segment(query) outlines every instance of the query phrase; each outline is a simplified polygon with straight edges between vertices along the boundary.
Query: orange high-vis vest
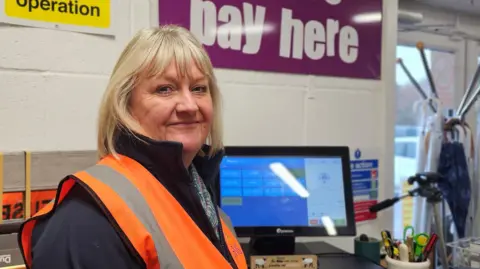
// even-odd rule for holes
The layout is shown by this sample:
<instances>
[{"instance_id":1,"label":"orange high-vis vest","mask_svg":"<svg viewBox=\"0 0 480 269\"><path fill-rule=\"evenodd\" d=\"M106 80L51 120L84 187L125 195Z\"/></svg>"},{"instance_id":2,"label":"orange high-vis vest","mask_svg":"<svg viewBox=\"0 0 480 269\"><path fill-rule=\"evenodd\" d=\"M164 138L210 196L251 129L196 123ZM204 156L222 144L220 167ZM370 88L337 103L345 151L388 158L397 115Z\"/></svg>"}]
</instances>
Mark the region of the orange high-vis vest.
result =
<instances>
[{"instance_id":1,"label":"orange high-vis vest","mask_svg":"<svg viewBox=\"0 0 480 269\"><path fill-rule=\"evenodd\" d=\"M174 268L196 269L200 268L217 269L232 269L231 265L204 234L178 202L153 175L137 162L122 155L118 160L112 156L107 156L92 167L65 178L59 185L55 201L46 206L33 217L29 219L22 225L19 237L20 245L27 268L32 268L32 233L38 218L48 216L53 209L59 205L69 192L74 184L81 184L97 201L112 217L111 222L115 222L123 232L144 261L147 269ZM219 209L221 228L229 251L238 269L247 269L246 260L240 245L237 240L229 218Z\"/></svg>"}]
</instances>

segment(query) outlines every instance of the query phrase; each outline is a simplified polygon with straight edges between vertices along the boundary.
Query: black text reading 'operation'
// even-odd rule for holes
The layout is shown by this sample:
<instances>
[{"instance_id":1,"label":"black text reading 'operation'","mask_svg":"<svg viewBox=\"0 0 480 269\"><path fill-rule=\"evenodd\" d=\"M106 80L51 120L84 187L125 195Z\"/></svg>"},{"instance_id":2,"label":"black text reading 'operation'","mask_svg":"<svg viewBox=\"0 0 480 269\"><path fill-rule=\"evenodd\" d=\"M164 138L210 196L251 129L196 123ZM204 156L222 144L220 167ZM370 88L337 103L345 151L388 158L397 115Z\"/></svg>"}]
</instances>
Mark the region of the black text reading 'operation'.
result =
<instances>
[{"instance_id":1,"label":"black text reading 'operation'","mask_svg":"<svg viewBox=\"0 0 480 269\"><path fill-rule=\"evenodd\" d=\"M33 12L40 9L40 10L58 13L64 13L68 14L85 16L100 17L100 7L93 5L79 4L77 0L74 1L70 0L61 1L63 0L16 0L16 4L20 7L28 9L29 12ZM88 2L94 2L93 0Z\"/></svg>"}]
</instances>

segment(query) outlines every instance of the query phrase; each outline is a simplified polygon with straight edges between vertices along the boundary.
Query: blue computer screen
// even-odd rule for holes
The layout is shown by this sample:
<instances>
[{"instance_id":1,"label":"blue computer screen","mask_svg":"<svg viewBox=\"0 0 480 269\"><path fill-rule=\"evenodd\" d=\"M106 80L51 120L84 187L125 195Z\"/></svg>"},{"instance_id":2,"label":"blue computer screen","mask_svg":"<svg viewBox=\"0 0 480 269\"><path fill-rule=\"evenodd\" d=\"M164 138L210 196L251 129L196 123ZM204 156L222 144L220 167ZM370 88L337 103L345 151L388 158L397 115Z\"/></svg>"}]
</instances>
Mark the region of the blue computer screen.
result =
<instances>
[{"instance_id":1,"label":"blue computer screen","mask_svg":"<svg viewBox=\"0 0 480 269\"><path fill-rule=\"evenodd\" d=\"M327 216L334 222L335 226L347 226L346 209L344 197L343 174L342 161L340 157L313 158L309 157L262 157L226 156L221 163L220 180L221 207L231 219L234 226L238 227L295 226L322 226L322 217Z\"/></svg>"}]
</instances>

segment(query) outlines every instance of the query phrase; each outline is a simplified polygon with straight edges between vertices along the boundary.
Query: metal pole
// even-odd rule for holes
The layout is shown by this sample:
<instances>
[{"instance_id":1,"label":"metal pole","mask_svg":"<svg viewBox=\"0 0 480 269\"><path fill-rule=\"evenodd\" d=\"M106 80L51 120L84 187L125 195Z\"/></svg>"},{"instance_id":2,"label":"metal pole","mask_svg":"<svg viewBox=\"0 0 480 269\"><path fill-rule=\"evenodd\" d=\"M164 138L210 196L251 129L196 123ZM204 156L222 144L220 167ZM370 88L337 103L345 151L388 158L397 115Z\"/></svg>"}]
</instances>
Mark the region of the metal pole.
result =
<instances>
[{"instance_id":1,"label":"metal pole","mask_svg":"<svg viewBox=\"0 0 480 269\"><path fill-rule=\"evenodd\" d=\"M399 58L398 57L397 62L400 66L411 82L425 101L426 100L429 98L425 92L417 81L413 76L405 65L401 58ZM429 105L430 107L434 113L436 113L436 109L433 105L431 101L430 100Z\"/></svg>"},{"instance_id":2,"label":"metal pole","mask_svg":"<svg viewBox=\"0 0 480 269\"><path fill-rule=\"evenodd\" d=\"M464 109L460 111L459 116L461 119L469 111L475 102L477 98L480 93L480 85L475 91L472 96L465 105Z\"/></svg>"},{"instance_id":3,"label":"metal pole","mask_svg":"<svg viewBox=\"0 0 480 269\"><path fill-rule=\"evenodd\" d=\"M440 246L440 256L442 263L442 268L446 269L449 268L446 248L441 220L438 209L438 203L430 203L433 208L433 212L436 226L437 234L439 240Z\"/></svg>"},{"instance_id":4,"label":"metal pole","mask_svg":"<svg viewBox=\"0 0 480 269\"><path fill-rule=\"evenodd\" d=\"M417 45L417 49L419 50L424 68L431 88L431 92L433 93L434 97L439 98L434 82L431 72L430 68L429 68L425 53L424 46L423 42L418 42Z\"/></svg>"},{"instance_id":5,"label":"metal pole","mask_svg":"<svg viewBox=\"0 0 480 269\"><path fill-rule=\"evenodd\" d=\"M480 75L480 62L477 66L476 70L472 79L464 95L463 96L459 106L457 110L457 114L459 114L464 108L465 102L466 102L468 97L475 87L476 86L477 86Z\"/></svg>"}]
</instances>

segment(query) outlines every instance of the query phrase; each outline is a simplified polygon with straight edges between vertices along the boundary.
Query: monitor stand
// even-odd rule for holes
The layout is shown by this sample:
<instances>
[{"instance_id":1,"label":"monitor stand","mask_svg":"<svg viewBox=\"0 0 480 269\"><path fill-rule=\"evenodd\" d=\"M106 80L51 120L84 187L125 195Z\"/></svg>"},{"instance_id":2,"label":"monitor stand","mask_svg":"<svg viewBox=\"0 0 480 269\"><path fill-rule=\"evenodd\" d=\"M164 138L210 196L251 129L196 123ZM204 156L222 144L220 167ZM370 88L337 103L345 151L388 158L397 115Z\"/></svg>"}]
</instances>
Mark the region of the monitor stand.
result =
<instances>
[{"instance_id":1,"label":"monitor stand","mask_svg":"<svg viewBox=\"0 0 480 269\"><path fill-rule=\"evenodd\" d=\"M261 237L253 237L250 239L249 246L250 255L260 255L258 256L267 255L291 255L295 254L295 236L263 236Z\"/></svg>"}]
</instances>

